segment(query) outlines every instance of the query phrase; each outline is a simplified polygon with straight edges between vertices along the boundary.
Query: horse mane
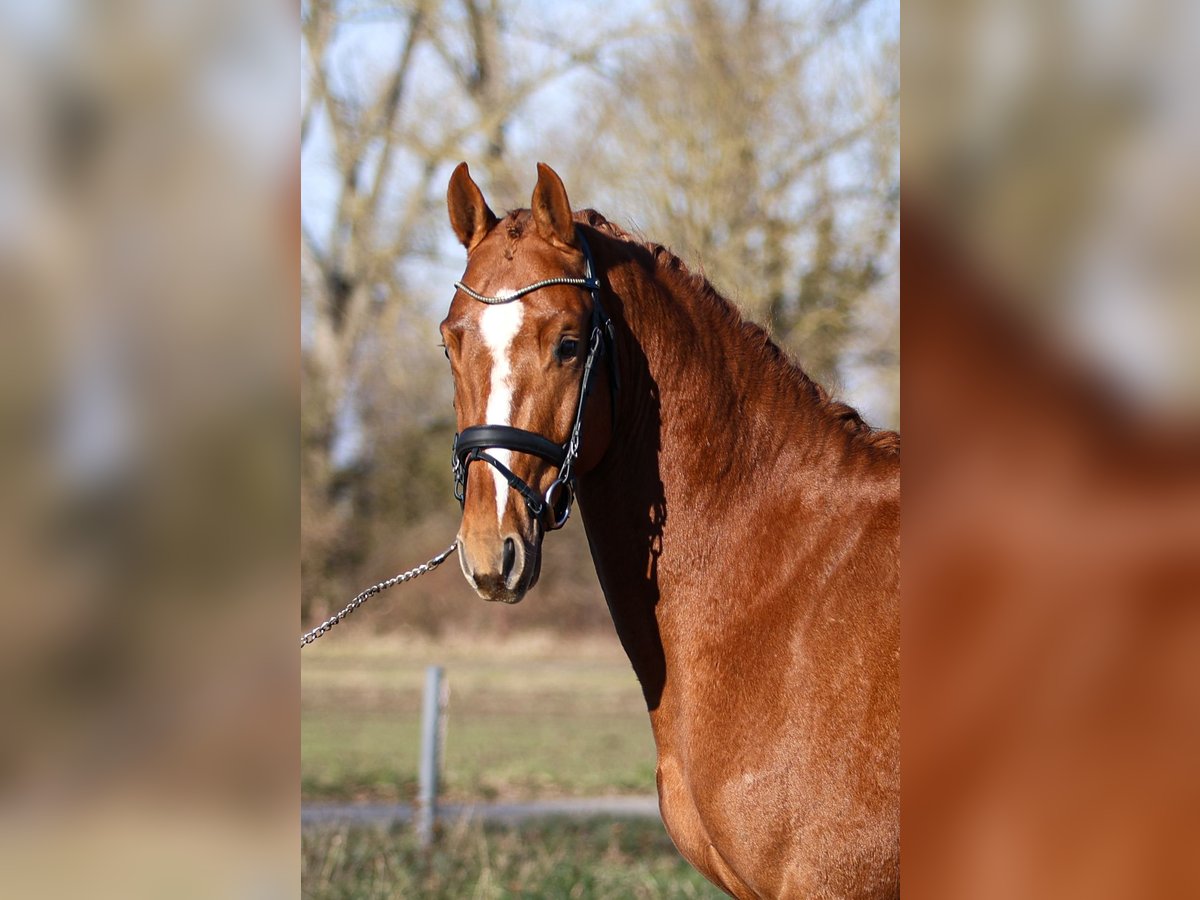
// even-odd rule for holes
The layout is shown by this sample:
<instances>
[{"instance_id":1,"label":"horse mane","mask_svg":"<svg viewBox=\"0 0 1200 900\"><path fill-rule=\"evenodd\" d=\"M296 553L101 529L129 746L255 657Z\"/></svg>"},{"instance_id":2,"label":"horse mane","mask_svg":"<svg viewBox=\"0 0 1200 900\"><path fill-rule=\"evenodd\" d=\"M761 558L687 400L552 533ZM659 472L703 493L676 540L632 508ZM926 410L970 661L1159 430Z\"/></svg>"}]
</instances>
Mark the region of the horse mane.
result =
<instances>
[{"instance_id":1,"label":"horse mane","mask_svg":"<svg viewBox=\"0 0 1200 900\"><path fill-rule=\"evenodd\" d=\"M899 454L900 438L898 432L874 428L864 421L858 411L848 404L832 398L824 387L808 376L789 354L776 343L765 329L744 317L736 305L720 294L703 274L691 272L684 262L666 246L634 236L593 209L586 209L575 213L575 219L597 231L648 254L651 265L666 281L679 287L683 295L688 296L712 309L765 369L777 375L782 382L810 402L820 417L845 434L853 443L883 454ZM510 234L520 227L513 213L509 213Z\"/></svg>"}]
</instances>

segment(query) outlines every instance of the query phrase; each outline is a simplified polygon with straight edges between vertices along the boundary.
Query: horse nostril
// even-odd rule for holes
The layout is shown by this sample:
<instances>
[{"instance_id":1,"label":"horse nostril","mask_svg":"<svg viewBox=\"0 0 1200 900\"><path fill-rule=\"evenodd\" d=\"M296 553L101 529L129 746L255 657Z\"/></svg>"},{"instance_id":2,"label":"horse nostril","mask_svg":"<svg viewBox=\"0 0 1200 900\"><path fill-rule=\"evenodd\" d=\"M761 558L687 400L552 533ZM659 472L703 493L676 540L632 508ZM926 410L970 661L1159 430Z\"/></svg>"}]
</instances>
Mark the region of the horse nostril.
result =
<instances>
[{"instance_id":1,"label":"horse nostril","mask_svg":"<svg viewBox=\"0 0 1200 900\"><path fill-rule=\"evenodd\" d=\"M506 583L512 572L516 559L516 552L515 543L511 537L505 539L503 547L502 566L502 578Z\"/></svg>"}]
</instances>

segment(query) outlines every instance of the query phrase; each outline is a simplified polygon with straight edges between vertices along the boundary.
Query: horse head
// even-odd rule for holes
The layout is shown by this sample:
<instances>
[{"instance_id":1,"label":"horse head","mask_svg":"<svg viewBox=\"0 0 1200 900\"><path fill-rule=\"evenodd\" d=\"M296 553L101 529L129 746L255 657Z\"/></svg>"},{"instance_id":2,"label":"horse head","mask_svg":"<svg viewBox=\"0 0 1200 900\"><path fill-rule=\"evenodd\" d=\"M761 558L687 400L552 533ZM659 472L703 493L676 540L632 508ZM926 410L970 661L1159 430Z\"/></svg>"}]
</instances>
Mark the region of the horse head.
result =
<instances>
[{"instance_id":1,"label":"horse head","mask_svg":"<svg viewBox=\"0 0 1200 900\"><path fill-rule=\"evenodd\" d=\"M502 220L492 212L463 162L452 174L447 195L450 223L467 252L467 266L440 330L453 373L457 432L455 451L456 486L464 511L458 537L460 562L466 578L483 599L517 603L538 580L543 535L565 523L574 495L575 477L591 468L603 454L611 432L611 397L607 390L592 390L611 355L611 325L601 306L601 290L586 239L576 225L562 181L552 169L540 163L530 209L511 212Z\"/></svg>"}]
</instances>

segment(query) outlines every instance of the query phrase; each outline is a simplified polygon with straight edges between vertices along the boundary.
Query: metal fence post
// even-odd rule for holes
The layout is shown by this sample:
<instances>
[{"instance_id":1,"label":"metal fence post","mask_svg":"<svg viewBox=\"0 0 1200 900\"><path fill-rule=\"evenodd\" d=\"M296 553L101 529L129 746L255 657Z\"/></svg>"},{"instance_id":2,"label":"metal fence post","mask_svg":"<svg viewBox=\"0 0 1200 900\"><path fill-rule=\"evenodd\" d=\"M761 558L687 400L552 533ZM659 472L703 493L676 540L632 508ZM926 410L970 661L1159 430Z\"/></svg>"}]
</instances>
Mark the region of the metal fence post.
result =
<instances>
[{"instance_id":1,"label":"metal fence post","mask_svg":"<svg viewBox=\"0 0 1200 900\"><path fill-rule=\"evenodd\" d=\"M441 723L443 704L443 669L439 666L429 666L426 670L422 710L418 805L416 822L419 845L423 849L429 849L432 844L436 820L436 810L442 730Z\"/></svg>"}]
</instances>

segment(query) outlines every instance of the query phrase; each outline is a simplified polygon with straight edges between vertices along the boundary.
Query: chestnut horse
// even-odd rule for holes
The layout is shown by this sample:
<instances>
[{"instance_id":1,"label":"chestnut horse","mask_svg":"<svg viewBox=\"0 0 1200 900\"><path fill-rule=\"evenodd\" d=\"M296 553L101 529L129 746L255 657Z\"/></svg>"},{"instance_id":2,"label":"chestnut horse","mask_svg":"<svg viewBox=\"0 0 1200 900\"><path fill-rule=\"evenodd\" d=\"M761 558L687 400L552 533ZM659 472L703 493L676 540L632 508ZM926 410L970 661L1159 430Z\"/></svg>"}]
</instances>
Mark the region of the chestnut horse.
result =
<instances>
[{"instance_id":1,"label":"chestnut horse","mask_svg":"<svg viewBox=\"0 0 1200 900\"><path fill-rule=\"evenodd\" d=\"M773 342L665 248L636 240L592 210L572 213L562 181L541 163L530 209L495 217L463 163L454 172L447 191L451 225L467 251L467 266L441 330L454 376L457 423L455 471L464 510L458 543L463 573L482 598L517 603L537 580L543 534L564 522L576 489L595 567L617 630L644 692L658 753L657 782L663 821L682 854L709 879L736 897L894 897L899 895L899 439L895 433L873 431L847 406L832 401Z\"/></svg>"}]
</instances>

